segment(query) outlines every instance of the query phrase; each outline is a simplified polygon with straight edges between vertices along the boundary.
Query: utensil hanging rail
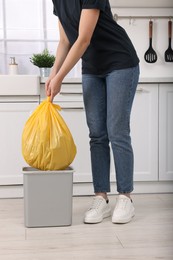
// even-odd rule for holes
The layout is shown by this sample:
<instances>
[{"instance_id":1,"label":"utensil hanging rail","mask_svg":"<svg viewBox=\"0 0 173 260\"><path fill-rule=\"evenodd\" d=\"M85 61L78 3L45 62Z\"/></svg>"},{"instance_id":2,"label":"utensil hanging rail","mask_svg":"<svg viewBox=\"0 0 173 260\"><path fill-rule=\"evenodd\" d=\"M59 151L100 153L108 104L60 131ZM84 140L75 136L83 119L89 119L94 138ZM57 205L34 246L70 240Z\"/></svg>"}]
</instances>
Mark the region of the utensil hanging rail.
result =
<instances>
[{"instance_id":1,"label":"utensil hanging rail","mask_svg":"<svg viewBox=\"0 0 173 260\"><path fill-rule=\"evenodd\" d=\"M116 14L114 14L114 18L116 21L120 19L130 19L128 20L137 19L171 19L169 20L173 19L173 16L121 16L120 14L120 16Z\"/></svg>"}]
</instances>

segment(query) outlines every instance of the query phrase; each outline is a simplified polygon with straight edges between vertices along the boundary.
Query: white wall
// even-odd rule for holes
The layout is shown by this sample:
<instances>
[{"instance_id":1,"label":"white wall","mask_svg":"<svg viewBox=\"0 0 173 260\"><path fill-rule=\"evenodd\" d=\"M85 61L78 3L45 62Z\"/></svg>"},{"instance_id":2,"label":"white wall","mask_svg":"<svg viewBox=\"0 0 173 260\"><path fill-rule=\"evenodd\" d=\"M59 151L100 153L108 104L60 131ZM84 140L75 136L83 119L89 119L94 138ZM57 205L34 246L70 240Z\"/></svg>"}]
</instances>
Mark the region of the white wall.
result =
<instances>
[{"instance_id":1,"label":"white wall","mask_svg":"<svg viewBox=\"0 0 173 260\"><path fill-rule=\"evenodd\" d=\"M144 52L148 49L149 45L148 32L148 27L149 19L119 19L117 22L125 28L133 43L137 51L140 61L141 73L141 77L173 77L173 63L169 63L164 61L164 53L168 46L168 19L153 19L153 49L156 51L158 58L157 62L152 64L146 63L144 60ZM169 16L173 15L173 8L152 8L148 9L144 8L112 8L113 14L117 14L120 16Z\"/></svg>"}]
</instances>

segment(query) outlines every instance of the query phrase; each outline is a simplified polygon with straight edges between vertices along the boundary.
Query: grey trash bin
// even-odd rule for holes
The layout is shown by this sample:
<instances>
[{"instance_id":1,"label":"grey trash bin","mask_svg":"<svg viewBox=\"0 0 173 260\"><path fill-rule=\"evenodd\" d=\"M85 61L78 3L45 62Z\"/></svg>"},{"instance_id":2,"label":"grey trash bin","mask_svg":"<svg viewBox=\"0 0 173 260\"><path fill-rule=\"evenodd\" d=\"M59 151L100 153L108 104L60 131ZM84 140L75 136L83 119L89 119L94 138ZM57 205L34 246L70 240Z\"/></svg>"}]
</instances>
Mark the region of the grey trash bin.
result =
<instances>
[{"instance_id":1,"label":"grey trash bin","mask_svg":"<svg viewBox=\"0 0 173 260\"><path fill-rule=\"evenodd\" d=\"M24 191L24 211L25 227L39 227L60 226L64 226L71 225L72 221L72 203L73 181L73 174L74 170L70 167L65 170L55 171L42 171L35 169L31 167L23 167Z\"/></svg>"}]
</instances>

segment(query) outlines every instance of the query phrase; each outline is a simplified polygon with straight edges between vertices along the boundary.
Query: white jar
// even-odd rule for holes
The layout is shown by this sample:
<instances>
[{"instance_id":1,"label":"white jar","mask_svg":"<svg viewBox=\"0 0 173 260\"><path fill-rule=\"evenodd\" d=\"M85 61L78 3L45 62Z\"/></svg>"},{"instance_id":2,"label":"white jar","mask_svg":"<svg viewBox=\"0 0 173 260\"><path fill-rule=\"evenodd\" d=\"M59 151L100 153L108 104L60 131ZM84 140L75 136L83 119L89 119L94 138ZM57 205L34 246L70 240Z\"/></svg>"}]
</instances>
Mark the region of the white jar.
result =
<instances>
[{"instance_id":1,"label":"white jar","mask_svg":"<svg viewBox=\"0 0 173 260\"><path fill-rule=\"evenodd\" d=\"M17 75L18 73L18 65L15 61L15 57L10 57L9 72L10 75Z\"/></svg>"}]
</instances>

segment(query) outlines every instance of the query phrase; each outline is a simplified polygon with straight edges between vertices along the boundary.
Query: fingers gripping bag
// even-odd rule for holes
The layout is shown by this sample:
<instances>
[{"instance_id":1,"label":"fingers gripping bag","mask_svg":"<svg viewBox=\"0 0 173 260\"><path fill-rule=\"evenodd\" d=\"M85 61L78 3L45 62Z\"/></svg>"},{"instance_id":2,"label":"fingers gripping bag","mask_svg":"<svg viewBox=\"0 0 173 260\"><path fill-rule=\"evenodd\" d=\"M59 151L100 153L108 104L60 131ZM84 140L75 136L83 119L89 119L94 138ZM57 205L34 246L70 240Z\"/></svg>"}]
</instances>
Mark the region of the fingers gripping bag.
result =
<instances>
[{"instance_id":1,"label":"fingers gripping bag","mask_svg":"<svg viewBox=\"0 0 173 260\"><path fill-rule=\"evenodd\" d=\"M62 117L57 110L61 110L60 106L54 104L50 102L50 98L49 97L39 105L29 118L25 124L22 135L22 153L25 160L30 166L42 170L62 170L66 168L71 164L75 157L76 153L76 147L72 136L69 129L66 124Z\"/></svg>"}]
</instances>

